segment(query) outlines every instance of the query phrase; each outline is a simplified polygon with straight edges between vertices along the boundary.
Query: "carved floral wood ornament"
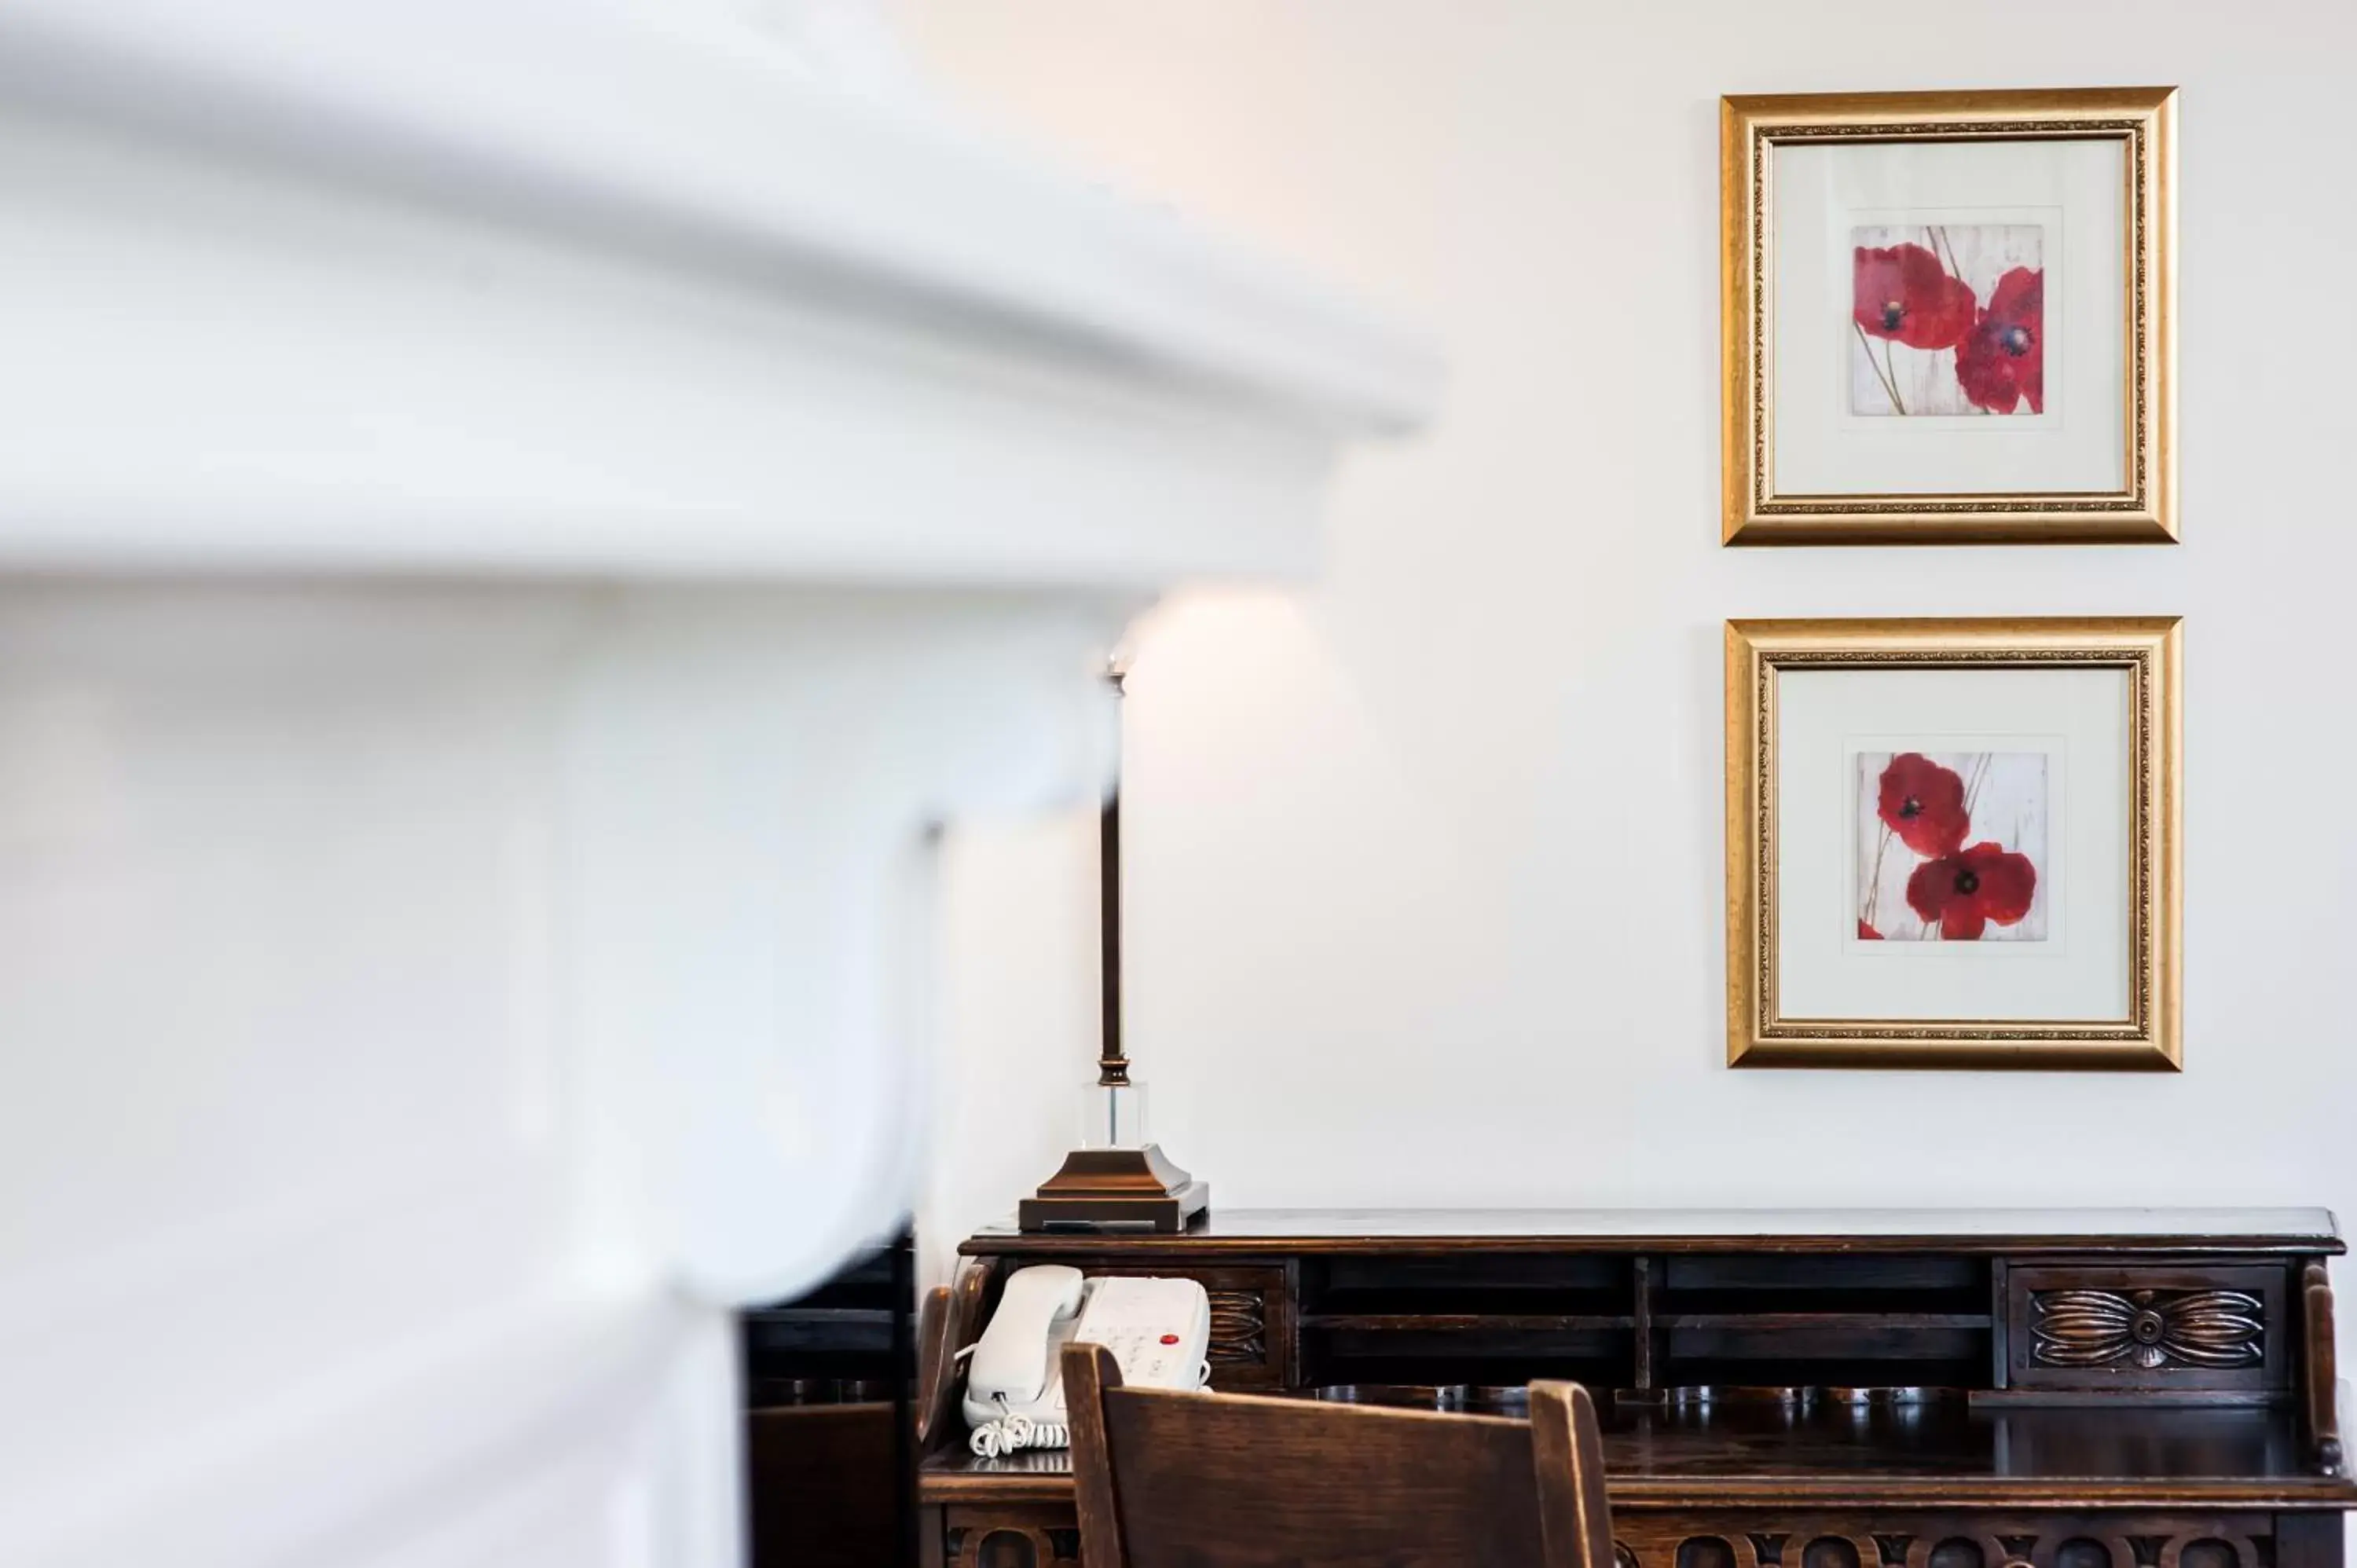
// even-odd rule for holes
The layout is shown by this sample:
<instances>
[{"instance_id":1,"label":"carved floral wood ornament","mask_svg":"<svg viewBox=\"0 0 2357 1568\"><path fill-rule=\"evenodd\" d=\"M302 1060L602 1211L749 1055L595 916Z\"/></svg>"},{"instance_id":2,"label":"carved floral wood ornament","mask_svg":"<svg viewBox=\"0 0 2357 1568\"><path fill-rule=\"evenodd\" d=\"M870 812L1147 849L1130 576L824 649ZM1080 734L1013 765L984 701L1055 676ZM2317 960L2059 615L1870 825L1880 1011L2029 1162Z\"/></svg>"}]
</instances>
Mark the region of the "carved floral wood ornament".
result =
<instances>
[{"instance_id":1,"label":"carved floral wood ornament","mask_svg":"<svg viewBox=\"0 0 2357 1568\"><path fill-rule=\"evenodd\" d=\"M2127 1365L2151 1370L2171 1365L2209 1368L2235 1368L2258 1365L2264 1357L2264 1307L2258 1297L2239 1291L2212 1290L2180 1293L2143 1290L2124 1293L2079 1289L2040 1293L2033 1297L2033 1359L2043 1365L2081 1368Z\"/></svg>"},{"instance_id":2,"label":"carved floral wood ornament","mask_svg":"<svg viewBox=\"0 0 2357 1568\"><path fill-rule=\"evenodd\" d=\"M1210 1309L1209 1358L1215 1365L1226 1362L1257 1364L1265 1359L1266 1317L1265 1294L1258 1290L1224 1289L1208 1292Z\"/></svg>"}]
</instances>

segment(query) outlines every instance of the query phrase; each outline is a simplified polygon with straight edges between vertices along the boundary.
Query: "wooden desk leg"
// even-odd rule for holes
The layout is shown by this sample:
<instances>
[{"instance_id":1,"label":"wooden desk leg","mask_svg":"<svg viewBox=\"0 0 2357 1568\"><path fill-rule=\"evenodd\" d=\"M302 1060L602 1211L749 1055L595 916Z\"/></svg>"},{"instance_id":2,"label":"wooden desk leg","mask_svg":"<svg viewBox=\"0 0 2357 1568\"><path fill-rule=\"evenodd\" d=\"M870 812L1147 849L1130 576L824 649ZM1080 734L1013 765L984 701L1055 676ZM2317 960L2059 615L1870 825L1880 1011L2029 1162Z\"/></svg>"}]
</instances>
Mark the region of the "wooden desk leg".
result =
<instances>
[{"instance_id":1,"label":"wooden desk leg","mask_svg":"<svg viewBox=\"0 0 2357 1568\"><path fill-rule=\"evenodd\" d=\"M943 1509L929 1506L918 1509L919 1568L945 1568L945 1541L946 1524Z\"/></svg>"},{"instance_id":2,"label":"wooden desk leg","mask_svg":"<svg viewBox=\"0 0 2357 1568\"><path fill-rule=\"evenodd\" d=\"M2344 1516L2336 1512L2278 1513L2274 1520L2277 1568L2341 1568L2344 1552Z\"/></svg>"}]
</instances>

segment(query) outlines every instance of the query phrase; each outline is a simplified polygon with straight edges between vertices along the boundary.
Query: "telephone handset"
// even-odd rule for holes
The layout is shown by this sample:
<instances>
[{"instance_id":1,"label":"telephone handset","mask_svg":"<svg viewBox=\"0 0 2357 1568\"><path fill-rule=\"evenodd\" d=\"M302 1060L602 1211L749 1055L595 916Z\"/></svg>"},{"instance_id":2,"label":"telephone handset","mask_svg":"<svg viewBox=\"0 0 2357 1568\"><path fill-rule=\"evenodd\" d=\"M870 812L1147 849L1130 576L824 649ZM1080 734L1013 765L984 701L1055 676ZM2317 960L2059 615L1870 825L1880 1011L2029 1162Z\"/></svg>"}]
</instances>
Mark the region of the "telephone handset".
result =
<instances>
[{"instance_id":1,"label":"telephone handset","mask_svg":"<svg viewBox=\"0 0 2357 1568\"><path fill-rule=\"evenodd\" d=\"M1070 1443L1059 1360L1063 1345L1074 1341L1104 1345L1114 1354L1125 1385L1193 1391L1208 1382L1209 1299L1201 1284L1194 1280L1123 1277L1084 1278L1078 1270L1059 1264L1022 1268L1008 1278L994 1317L973 1351L962 1409L974 1429L970 1446L985 1458L1025 1447L1061 1447Z\"/></svg>"}]
</instances>

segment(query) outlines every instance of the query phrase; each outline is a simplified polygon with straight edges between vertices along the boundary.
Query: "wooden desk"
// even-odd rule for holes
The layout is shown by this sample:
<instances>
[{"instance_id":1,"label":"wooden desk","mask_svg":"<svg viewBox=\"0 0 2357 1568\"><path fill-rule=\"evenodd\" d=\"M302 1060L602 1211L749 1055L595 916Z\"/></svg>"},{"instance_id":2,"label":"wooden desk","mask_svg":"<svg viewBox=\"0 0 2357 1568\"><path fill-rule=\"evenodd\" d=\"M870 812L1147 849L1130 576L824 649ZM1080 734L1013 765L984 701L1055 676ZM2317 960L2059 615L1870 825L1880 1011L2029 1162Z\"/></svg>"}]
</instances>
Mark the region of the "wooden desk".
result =
<instances>
[{"instance_id":1,"label":"wooden desk","mask_svg":"<svg viewBox=\"0 0 2357 1568\"><path fill-rule=\"evenodd\" d=\"M2340 1568L2342 1511L2357 1504L2341 1460L2326 1259L2345 1249L2323 1209L2052 1211L1230 1211L1188 1236L1032 1236L985 1230L963 1245L954 1337L977 1337L1006 1273L1030 1262L1201 1279L1213 1302L1212 1386L1222 1390L1512 1412L1530 1377L1574 1377L1598 1393L1622 1568ZM978 1460L952 1420L920 1470L927 1551L961 1568L1038 1568L1079 1559L1067 1455L1058 1450Z\"/></svg>"}]
</instances>

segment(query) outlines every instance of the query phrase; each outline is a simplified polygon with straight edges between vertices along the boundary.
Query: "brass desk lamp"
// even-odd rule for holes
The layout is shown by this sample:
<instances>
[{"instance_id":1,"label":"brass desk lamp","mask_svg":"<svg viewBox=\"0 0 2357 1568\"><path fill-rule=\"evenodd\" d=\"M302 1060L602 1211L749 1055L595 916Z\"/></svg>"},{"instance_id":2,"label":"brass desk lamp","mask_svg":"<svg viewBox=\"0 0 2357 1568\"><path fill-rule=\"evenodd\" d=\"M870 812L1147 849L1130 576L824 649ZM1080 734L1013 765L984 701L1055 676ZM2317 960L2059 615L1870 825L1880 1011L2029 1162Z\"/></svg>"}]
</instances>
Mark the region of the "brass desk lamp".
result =
<instances>
[{"instance_id":1,"label":"brass desk lamp","mask_svg":"<svg viewBox=\"0 0 2357 1568\"><path fill-rule=\"evenodd\" d=\"M1069 1154L1060 1169L1018 1207L1018 1225L1023 1231L1182 1230L1208 1213L1209 1187L1172 1163L1147 1136L1145 1085L1132 1080L1123 1041L1121 990L1120 798L1118 784L1100 814L1100 854L1102 1041L1096 1081L1084 1092L1081 1147ZM1122 698L1125 671L1116 663L1107 672L1116 699Z\"/></svg>"}]
</instances>

